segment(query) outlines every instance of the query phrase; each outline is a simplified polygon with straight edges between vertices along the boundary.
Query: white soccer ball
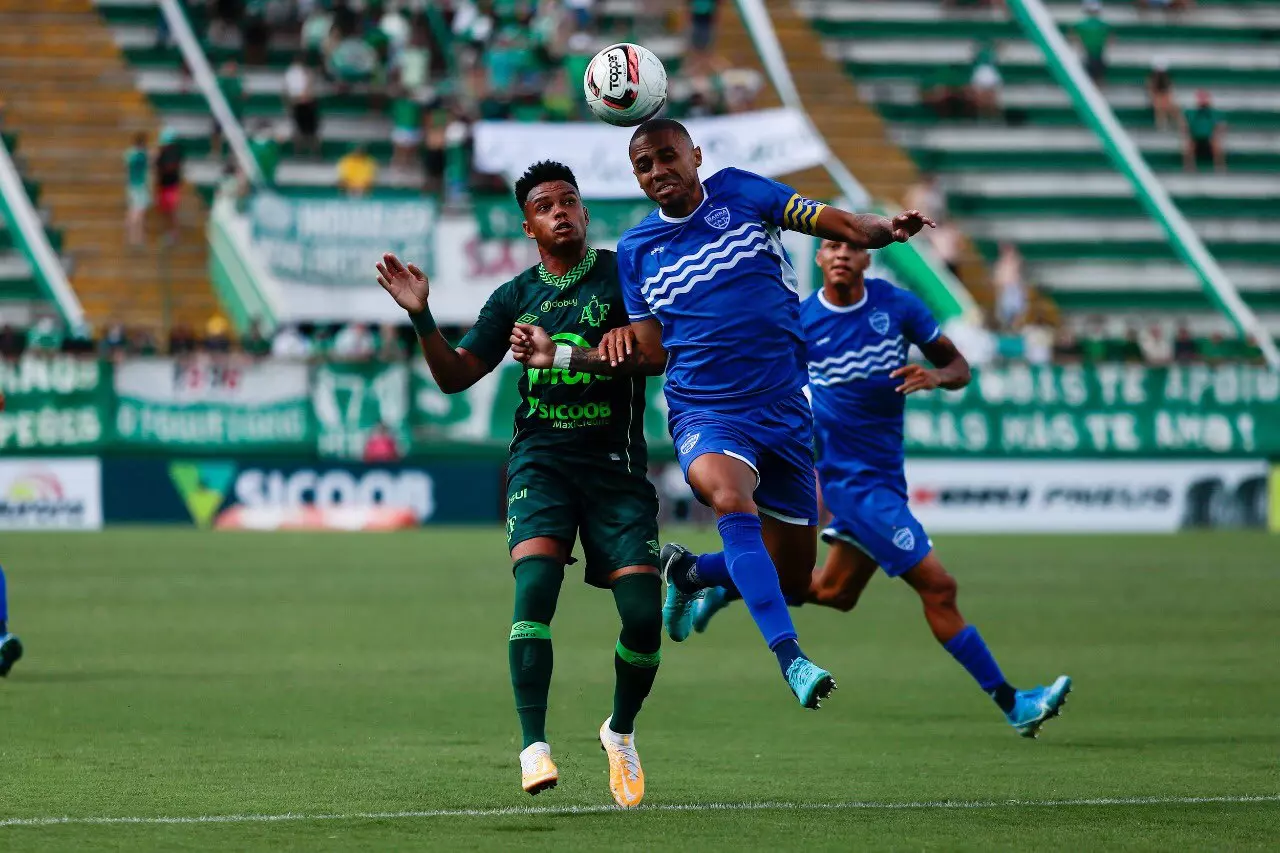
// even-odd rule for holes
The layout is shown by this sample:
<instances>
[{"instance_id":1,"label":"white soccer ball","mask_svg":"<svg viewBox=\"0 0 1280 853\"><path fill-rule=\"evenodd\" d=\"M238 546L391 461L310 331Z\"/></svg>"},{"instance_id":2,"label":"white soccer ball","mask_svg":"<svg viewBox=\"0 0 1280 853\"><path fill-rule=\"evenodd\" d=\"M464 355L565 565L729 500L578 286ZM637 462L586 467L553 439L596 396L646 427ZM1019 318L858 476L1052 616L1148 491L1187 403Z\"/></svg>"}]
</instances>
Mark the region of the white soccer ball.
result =
<instances>
[{"instance_id":1,"label":"white soccer ball","mask_svg":"<svg viewBox=\"0 0 1280 853\"><path fill-rule=\"evenodd\" d=\"M656 115L667 102L667 78L665 68L657 56L644 47L629 43L620 43L609 46L597 53L588 66L584 79L584 93L589 107L595 116L610 124L627 127L637 125Z\"/></svg>"}]
</instances>

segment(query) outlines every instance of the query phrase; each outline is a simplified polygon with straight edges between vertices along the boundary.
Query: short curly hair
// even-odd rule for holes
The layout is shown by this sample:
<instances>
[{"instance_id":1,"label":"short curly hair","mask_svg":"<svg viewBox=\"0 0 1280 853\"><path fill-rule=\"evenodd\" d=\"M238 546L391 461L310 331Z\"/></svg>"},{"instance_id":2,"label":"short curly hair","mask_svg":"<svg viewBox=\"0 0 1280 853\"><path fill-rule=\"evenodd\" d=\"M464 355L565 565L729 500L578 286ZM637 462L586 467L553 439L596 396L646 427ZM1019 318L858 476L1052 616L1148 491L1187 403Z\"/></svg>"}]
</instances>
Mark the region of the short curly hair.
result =
<instances>
[{"instance_id":1,"label":"short curly hair","mask_svg":"<svg viewBox=\"0 0 1280 853\"><path fill-rule=\"evenodd\" d=\"M564 181L573 187L576 192L578 187L575 175L570 168L556 161L544 160L532 164L515 183L514 192L519 207L523 210L529 195L535 187L543 183L555 181Z\"/></svg>"}]
</instances>

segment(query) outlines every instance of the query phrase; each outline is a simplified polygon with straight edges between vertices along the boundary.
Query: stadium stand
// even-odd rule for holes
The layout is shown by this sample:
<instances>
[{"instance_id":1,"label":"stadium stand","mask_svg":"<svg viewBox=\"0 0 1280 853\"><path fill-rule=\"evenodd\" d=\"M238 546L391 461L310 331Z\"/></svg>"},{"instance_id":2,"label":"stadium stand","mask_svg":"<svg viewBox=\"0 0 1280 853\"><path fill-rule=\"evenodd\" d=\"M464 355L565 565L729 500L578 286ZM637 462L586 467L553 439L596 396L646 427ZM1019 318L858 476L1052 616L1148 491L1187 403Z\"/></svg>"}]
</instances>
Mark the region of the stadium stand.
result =
<instances>
[{"instance_id":1,"label":"stadium stand","mask_svg":"<svg viewBox=\"0 0 1280 853\"><path fill-rule=\"evenodd\" d=\"M1076 327L1103 313L1141 318L1185 316L1200 329L1225 328L1225 321L1211 309L1191 271L1175 259L1154 221L1144 215L1125 179L1110 166L1098 142L1072 108L1067 93L1053 81L1041 55L1003 9L921 2L836 2L797 0L791 5L822 34L827 54L839 60L922 169L939 173L953 213L989 261L996 261L1002 240L1015 243L1027 261L1030 277L1052 296ZM1102 6L1101 17L1110 27L1103 93L1158 175L1248 302L1273 329L1280 323L1280 256L1276 251L1273 224L1280 211L1280 99L1279 4L1266 1L1226 3L1208 0L1189 10L1170 12L1117 4ZM1176 128L1157 129L1145 87L1153 71L1167 69L1179 107L1191 110L1198 89L1207 89L1226 126L1226 171L1184 171L1182 138ZM993 65L1000 107L995 115L981 117L973 98L978 65ZM1068 30L1086 14L1078 4L1051 3L1051 14Z\"/></svg>"},{"instance_id":2,"label":"stadium stand","mask_svg":"<svg viewBox=\"0 0 1280 853\"><path fill-rule=\"evenodd\" d=\"M141 254L131 251L122 238L125 201L123 193L123 153L135 131L152 131L158 124L147 100L134 88L132 76L108 30L88 0L5 0L0 7L0 80L8 100L5 124L19 135L18 160L24 177L39 186L39 203L61 235L61 247L76 291L93 323L117 316L131 323L160 327L166 320L191 321L208 316L217 304L207 280L202 216L190 215L184 221L176 242L164 252Z\"/></svg>"}]
</instances>

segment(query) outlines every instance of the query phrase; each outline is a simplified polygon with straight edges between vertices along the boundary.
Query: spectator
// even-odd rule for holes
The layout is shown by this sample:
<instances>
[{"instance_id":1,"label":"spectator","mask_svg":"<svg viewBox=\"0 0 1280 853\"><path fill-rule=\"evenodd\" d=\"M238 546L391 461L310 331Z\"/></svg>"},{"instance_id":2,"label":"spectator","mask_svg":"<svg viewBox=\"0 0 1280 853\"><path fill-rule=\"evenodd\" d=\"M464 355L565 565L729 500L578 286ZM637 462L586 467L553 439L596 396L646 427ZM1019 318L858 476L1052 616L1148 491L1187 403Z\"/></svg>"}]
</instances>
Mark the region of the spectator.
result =
<instances>
[{"instance_id":1,"label":"spectator","mask_svg":"<svg viewBox=\"0 0 1280 853\"><path fill-rule=\"evenodd\" d=\"M244 110L244 93L243 84L236 61L228 60L221 65L217 74L217 85L237 122L241 122ZM223 134L220 122L215 116L212 121L210 144L214 156L223 157Z\"/></svg>"},{"instance_id":2,"label":"spectator","mask_svg":"<svg viewBox=\"0 0 1280 853\"><path fill-rule=\"evenodd\" d=\"M379 56L374 46L360 36L358 18L348 7L340 6L335 10L334 23L326 44L326 70L331 79L342 88L371 81L379 70Z\"/></svg>"},{"instance_id":3,"label":"spectator","mask_svg":"<svg viewBox=\"0 0 1280 853\"><path fill-rule=\"evenodd\" d=\"M206 322L204 338L202 342L202 347L205 352L224 354L231 352L232 344L230 326L226 318L219 314L215 314Z\"/></svg>"},{"instance_id":4,"label":"spectator","mask_svg":"<svg viewBox=\"0 0 1280 853\"><path fill-rule=\"evenodd\" d=\"M384 362L395 362L402 361L406 354L405 342L401 333L401 328L393 324L387 323L382 326L380 330L377 358Z\"/></svg>"},{"instance_id":5,"label":"spectator","mask_svg":"<svg viewBox=\"0 0 1280 853\"><path fill-rule=\"evenodd\" d=\"M253 135L248 142L249 149L256 162L264 182L269 187L274 186L276 173L281 157L280 143L269 121L260 120L255 127Z\"/></svg>"},{"instance_id":6,"label":"spectator","mask_svg":"<svg viewBox=\"0 0 1280 853\"><path fill-rule=\"evenodd\" d=\"M1115 342L1114 349L1108 360L1131 364L1144 362L1144 352L1140 342L1137 330L1130 326L1126 331L1123 339Z\"/></svg>"},{"instance_id":7,"label":"spectator","mask_svg":"<svg viewBox=\"0 0 1280 853\"><path fill-rule=\"evenodd\" d=\"M158 347L153 333L149 330L144 329L136 331L131 335L129 348L131 353L140 356L155 356L158 352Z\"/></svg>"},{"instance_id":8,"label":"spectator","mask_svg":"<svg viewBox=\"0 0 1280 853\"><path fill-rule=\"evenodd\" d=\"M169 335L168 348L169 354L173 356L187 356L197 352L198 342L194 334L187 326L178 325L171 328Z\"/></svg>"},{"instance_id":9,"label":"spectator","mask_svg":"<svg viewBox=\"0 0 1280 853\"><path fill-rule=\"evenodd\" d=\"M294 58L284 77L285 95L290 107L294 130L292 144L295 156L302 156L304 151L312 156L320 156L319 134L319 111L316 88L317 82L312 60L300 54Z\"/></svg>"},{"instance_id":10,"label":"spectator","mask_svg":"<svg viewBox=\"0 0 1280 853\"><path fill-rule=\"evenodd\" d=\"M1173 345L1173 361L1178 364L1188 364L1200 361L1200 354L1196 343L1187 326L1184 324L1179 326Z\"/></svg>"},{"instance_id":11,"label":"spectator","mask_svg":"<svg viewBox=\"0 0 1280 853\"><path fill-rule=\"evenodd\" d=\"M1080 342L1081 353L1084 361L1091 363L1101 363L1107 361L1109 357L1107 330L1104 319L1096 316L1089 324Z\"/></svg>"},{"instance_id":12,"label":"spectator","mask_svg":"<svg viewBox=\"0 0 1280 853\"><path fill-rule=\"evenodd\" d=\"M135 247L141 247L145 241L145 217L151 201L149 184L150 166L145 132L139 132L135 136L133 145L125 152L127 210L126 219L126 231L128 242Z\"/></svg>"},{"instance_id":13,"label":"spectator","mask_svg":"<svg viewBox=\"0 0 1280 853\"><path fill-rule=\"evenodd\" d=\"M400 451L394 435L385 424L380 423L371 429L363 451L363 461L370 464L394 462L400 460Z\"/></svg>"},{"instance_id":14,"label":"spectator","mask_svg":"<svg viewBox=\"0 0 1280 853\"><path fill-rule=\"evenodd\" d=\"M429 118L425 137L424 170L427 191L438 192L443 190L443 183L446 166L446 130L449 120L448 115L439 110Z\"/></svg>"},{"instance_id":15,"label":"spectator","mask_svg":"<svg viewBox=\"0 0 1280 853\"><path fill-rule=\"evenodd\" d=\"M1204 342L1201 348L1201 356L1209 364L1215 366L1230 360L1233 355L1233 342L1227 341L1221 332L1213 332L1208 340Z\"/></svg>"},{"instance_id":16,"label":"spectator","mask_svg":"<svg viewBox=\"0 0 1280 853\"><path fill-rule=\"evenodd\" d=\"M355 144L351 151L342 157L337 164L337 178L340 188L352 196L363 196L370 190L376 181L378 170L377 163L361 144Z\"/></svg>"},{"instance_id":17,"label":"spectator","mask_svg":"<svg viewBox=\"0 0 1280 853\"><path fill-rule=\"evenodd\" d=\"M250 65L266 65L268 58L268 50L271 32L267 19L267 0L244 0L244 16L241 21L241 40L245 62Z\"/></svg>"},{"instance_id":18,"label":"spectator","mask_svg":"<svg viewBox=\"0 0 1280 853\"><path fill-rule=\"evenodd\" d=\"M234 162L228 162L223 165L223 170L215 189L215 200L224 198L230 201L237 211L244 212L250 193L250 185L247 177Z\"/></svg>"},{"instance_id":19,"label":"spectator","mask_svg":"<svg viewBox=\"0 0 1280 853\"><path fill-rule=\"evenodd\" d=\"M15 360L21 356L26 347L26 337L11 325L4 325L0 330L0 359Z\"/></svg>"},{"instance_id":20,"label":"spectator","mask_svg":"<svg viewBox=\"0 0 1280 853\"><path fill-rule=\"evenodd\" d=\"M941 119L967 118L973 114L973 105L969 91L969 84L972 73L966 75L963 68L951 65L942 65L929 76L921 87L920 98L922 103L926 105Z\"/></svg>"},{"instance_id":21,"label":"spectator","mask_svg":"<svg viewBox=\"0 0 1280 853\"><path fill-rule=\"evenodd\" d=\"M1158 56L1152 63L1152 69L1147 80L1147 89L1157 129L1162 130L1180 127L1182 115L1177 105L1173 89L1172 79L1167 67L1167 62Z\"/></svg>"},{"instance_id":22,"label":"spectator","mask_svg":"<svg viewBox=\"0 0 1280 853\"><path fill-rule=\"evenodd\" d=\"M129 337L126 327L121 323L117 322L108 327L100 342L99 350L102 357L112 359L118 359L124 356L129 348Z\"/></svg>"},{"instance_id":23,"label":"spectator","mask_svg":"<svg viewBox=\"0 0 1280 853\"><path fill-rule=\"evenodd\" d=\"M1187 112L1184 127L1184 166L1188 172L1211 164L1219 172L1226 170L1225 137L1225 123L1220 114L1213 106L1211 95L1206 89L1197 90L1196 108Z\"/></svg>"},{"instance_id":24,"label":"spectator","mask_svg":"<svg viewBox=\"0 0 1280 853\"><path fill-rule=\"evenodd\" d=\"M1106 53L1111 36L1110 27L1101 17L1102 7L1100 0L1084 0L1083 6L1085 17L1074 25L1073 32L1083 54L1085 71L1096 85L1102 85L1106 72Z\"/></svg>"},{"instance_id":25,"label":"spectator","mask_svg":"<svg viewBox=\"0 0 1280 853\"><path fill-rule=\"evenodd\" d=\"M703 52L711 48L713 41L716 14L718 10L719 0L689 0L689 5L691 26L690 43L694 51Z\"/></svg>"},{"instance_id":26,"label":"spectator","mask_svg":"<svg viewBox=\"0 0 1280 853\"><path fill-rule=\"evenodd\" d=\"M310 343L297 327L292 325L287 325L279 328L272 341L271 348L271 355L276 358L291 359L305 359L311 354L312 348Z\"/></svg>"},{"instance_id":27,"label":"spectator","mask_svg":"<svg viewBox=\"0 0 1280 853\"><path fill-rule=\"evenodd\" d=\"M999 118L1001 113L1001 102L1002 78L997 66L996 51L991 42L984 42L977 47L974 58L970 78L971 101L979 117L990 119Z\"/></svg>"},{"instance_id":28,"label":"spectator","mask_svg":"<svg viewBox=\"0 0 1280 853\"><path fill-rule=\"evenodd\" d=\"M157 192L157 206L164 219L166 232L165 237L166 242L171 243L176 241L179 227L178 214L183 177L184 155L181 144L175 132L170 128L165 128L160 135L160 144L154 163Z\"/></svg>"},{"instance_id":29,"label":"spectator","mask_svg":"<svg viewBox=\"0 0 1280 853\"><path fill-rule=\"evenodd\" d=\"M998 257L993 270L993 278L996 291L996 318L1000 329L1017 329L1025 318L1029 305L1029 298L1022 256L1014 244L1006 242L1001 244Z\"/></svg>"},{"instance_id":30,"label":"spectator","mask_svg":"<svg viewBox=\"0 0 1280 853\"><path fill-rule=\"evenodd\" d=\"M265 337L262 331L261 321L257 318L252 318L248 332L241 338L240 347L245 354L257 358L264 357L272 352L272 342Z\"/></svg>"},{"instance_id":31,"label":"spectator","mask_svg":"<svg viewBox=\"0 0 1280 853\"><path fill-rule=\"evenodd\" d=\"M1173 357L1173 345L1159 325L1152 325L1144 336L1140 338L1144 359L1148 364L1160 366L1169 364Z\"/></svg>"},{"instance_id":32,"label":"spectator","mask_svg":"<svg viewBox=\"0 0 1280 853\"><path fill-rule=\"evenodd\" d=\"M1052 358L1055 363L1076 363L1080 361L1082 356L1082 351L1079 343L1069 328L1065 326L1059 328L1053 342Z\"/></svg>"},{"instance_id":33,"label":"spectator","mask_svg":"<svg viewBox=\"0 0 1280 853\"><path fill-rule=\"evenodd\" d=\"M594 0L563 0L565 7L571 12L573 25L577 31L582 32L590 30L592 24Z\"/></svg>"},{"instance_id":34,"label":"spectator","mask_svg":"<svg viewBox=\"0 0 1280 853\"><path fill-rule=\"evenodd\" d=\"M33 353L55 353L61 350L65 336L60 324L55 318L48 316L43 316L27 331L26 350Z\"/></svg>"},{"instance_id":35,"label":"spectator","mask_svg":"<svg viewBox=\"0 0 1280 853\"><path fill-rule=\"evenodd\" d=\"M391 105L391 118L392 122L391 139L393 148L392 166L404 169L411 168L419 161L423 139L423 112L422 105L416 96L405 93L393 99Z\"/></svg>"},{"instance_id":36,"label":"spectator","mask_svg":"<svg viewBox=\"0 0 1280 853\"><path fill-rule=\"evenodd\" d=\"M344 325L334 338L331 351L332 355L336 358L346 360L368 360L374 355L376 347L373 336L366 325L362 323L349 323Z\"/></svg>"},{"instance_id":37,"label":"spectator","mask_svg":"<svg viewBox=\"0 0 1280 853\"><path fill-rule=\"evenodd\" d=\"M72 327L62 342L60 349L65 354L94 356L95 345L91 328L83 322Z\"/></svg>"},{"instance_id":38,"label":"spectator","mask_svg":"<svg viewBox=\"0 0 1280 853\"><path fill-rule=\"evenodd\" d=\"M333 27L334 17L331 11L332 3L328 0L320 0L305 17L301 29L300 37L307 67L312 65L323 56L328 38Z\"/></svg>"},{"instance_id":39,"label":"spectator","mask_svg":"<svg viewBox=\"0 0 1280 853\"><path fill-rule=\"evenodd\" d=\"M1052 362L1054 355L1054 334L1050 327L1036 323L1029 323L1022 328L1023 354L1026 361L1031 364L1046 364Z\"/></svg>"},{"instance_id":40,"label":"spectator","mask_svg":"<svg viewBox=\"0 0 1280 853\"><path fill-rule=\"evenodd\" d=\"M451 203L466 199L470 176L470 125L460 117L455 117L445 128L445 180L446 202Z\"/></svg>"},{"instance_id":41,"label":"spectator","mask_svg":"<svg viewBox=\"0 0 1280 853\"><path fill-rule=\"evenodd\" d=\"M431 63L430 34L426 20L422 18L416 18L412 23L407 44L397 53L393 69L396 82L402 92L411 96L424 91L431 81Z\"/></svg>"}]
</instances>

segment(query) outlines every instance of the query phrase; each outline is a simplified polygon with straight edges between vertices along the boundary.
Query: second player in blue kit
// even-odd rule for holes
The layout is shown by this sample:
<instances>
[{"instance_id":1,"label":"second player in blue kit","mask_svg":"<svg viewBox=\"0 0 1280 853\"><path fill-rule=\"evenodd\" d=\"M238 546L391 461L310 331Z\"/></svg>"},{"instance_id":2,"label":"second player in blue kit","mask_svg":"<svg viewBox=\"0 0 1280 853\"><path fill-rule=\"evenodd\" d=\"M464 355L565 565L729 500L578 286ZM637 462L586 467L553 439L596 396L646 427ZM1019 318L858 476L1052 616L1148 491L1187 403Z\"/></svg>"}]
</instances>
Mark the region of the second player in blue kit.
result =
<instances>
[{"instance_id":1,"label":"second player in blue kit","mask_svg":"<svg viewBox=\"0 0 1280 853\"><path fill-rule=\"evenodd\" d=\"M1070 679L1062 675L1050 687L1019 691L1009 684L977 629L966 623L956 604L957 582L942 566L924 529L910 510L905 472L904 412L906 395L920 391L963 388L970 380L970 368L920 298L881 279L865 279L870 254L840 241L823 240L817 258L824 286L801 304L801 316L808 349L808 381L812 399L818 474L824 500L833 517L821 535L831 546L824 564L815 569L803 600L850 611L877 570L905 580L920 596L926 619L935 637L995 701L1020 735L1034 737L1045 720L1057 715L1071 686ZM694 606L694 629L704 630L712 615L737 595L731 590L708 591ZM910 346L918 347L934 368L907 362Z\"/></svg>"}]
</instances>

